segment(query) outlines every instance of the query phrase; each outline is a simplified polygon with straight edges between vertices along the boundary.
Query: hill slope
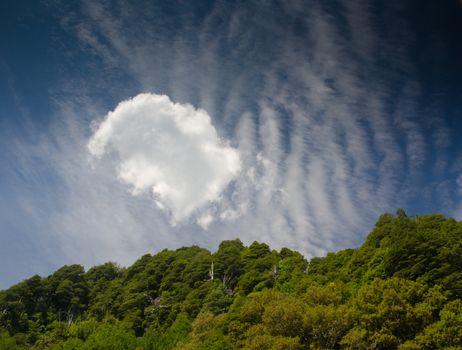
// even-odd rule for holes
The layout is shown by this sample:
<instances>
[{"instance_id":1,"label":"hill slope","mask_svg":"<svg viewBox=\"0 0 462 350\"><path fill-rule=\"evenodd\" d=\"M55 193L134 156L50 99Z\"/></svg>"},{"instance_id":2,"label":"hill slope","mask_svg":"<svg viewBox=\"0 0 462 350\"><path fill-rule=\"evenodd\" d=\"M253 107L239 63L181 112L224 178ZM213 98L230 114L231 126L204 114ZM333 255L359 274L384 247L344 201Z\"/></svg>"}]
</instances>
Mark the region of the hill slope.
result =
<instances>
[{"instance_id":1,"label":"hill slope","mask_svg":"<svg viewBox=\"0 0 462 350\"><path fill-rule=\"evenodd\" d=\"M409 217L399 210L396 217L386 213L380 217L374 229L360 248L341 251L307 261L297 252L284 248L278 252L263 243L254 242L246 248L239 240L223 241L215 254L196 246L144 256L128 268L121 268L111 262L85 270L79 265L65 266L46 278L34 276L0 293L0 349L236 349L461 349L462 340L462 223L439 215Z\"/></svg>"}]
</instances>

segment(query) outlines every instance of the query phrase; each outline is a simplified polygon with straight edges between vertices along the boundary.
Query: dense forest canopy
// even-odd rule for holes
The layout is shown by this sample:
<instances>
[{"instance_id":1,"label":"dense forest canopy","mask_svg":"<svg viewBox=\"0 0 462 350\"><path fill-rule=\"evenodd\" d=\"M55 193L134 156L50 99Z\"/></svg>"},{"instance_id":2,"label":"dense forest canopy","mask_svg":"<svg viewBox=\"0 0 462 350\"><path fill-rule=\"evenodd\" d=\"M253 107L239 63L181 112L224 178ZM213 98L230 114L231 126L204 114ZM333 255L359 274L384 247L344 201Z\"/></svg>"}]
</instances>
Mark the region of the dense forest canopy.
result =
<instances>
[{"instance_id":1,"label":"dense forest canopy","mask_svg":"<svg viewBox=\"0 0 462 350\"><path fill-rule=\"evenodd\" d=\"M255 242L246 248L240 240L223 241L215 253L196 246L162 251L154 255L145 255L127 269L110 262L85 271L80 265L64 266L48 277L34 276L0 293L0 349L217 349L408 349L462 349L462 223L439 215L407 217L402 209L395 215L383 214L362 246L307 260L300 254L287 248L275 252L267 244Z\"/></svg>"}]
</instances>

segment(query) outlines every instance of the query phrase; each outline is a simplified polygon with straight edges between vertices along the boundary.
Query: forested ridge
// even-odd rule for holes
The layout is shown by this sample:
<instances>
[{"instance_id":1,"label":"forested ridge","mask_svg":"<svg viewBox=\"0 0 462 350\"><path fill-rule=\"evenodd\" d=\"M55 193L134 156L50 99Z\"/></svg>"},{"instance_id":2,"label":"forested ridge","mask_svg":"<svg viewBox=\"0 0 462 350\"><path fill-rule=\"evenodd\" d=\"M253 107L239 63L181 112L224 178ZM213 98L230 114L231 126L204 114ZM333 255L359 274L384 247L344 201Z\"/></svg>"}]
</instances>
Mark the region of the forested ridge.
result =
<instances>
[{"instance_id":1,"label":"forested ridge","mask_svg":"<svg viewBox=\"0 0 462 350\"><path fill-rule=\"evenodd\" d=\"M255 242L246 248L240 240L223 241L215 253L196 246L162 251L154 255L145 255L128 268L122 268L111 262L85 270L81 265L64 266L48 277L34 276L0 293L0 349L217 349L281 349L462 349L462 222L439 215L407 217L402 209L395 215L383 214L362 246L356 249L347 249L308 261L299 253L286 248L276 251L264 243Z\"/></svg>"}]
</instances>

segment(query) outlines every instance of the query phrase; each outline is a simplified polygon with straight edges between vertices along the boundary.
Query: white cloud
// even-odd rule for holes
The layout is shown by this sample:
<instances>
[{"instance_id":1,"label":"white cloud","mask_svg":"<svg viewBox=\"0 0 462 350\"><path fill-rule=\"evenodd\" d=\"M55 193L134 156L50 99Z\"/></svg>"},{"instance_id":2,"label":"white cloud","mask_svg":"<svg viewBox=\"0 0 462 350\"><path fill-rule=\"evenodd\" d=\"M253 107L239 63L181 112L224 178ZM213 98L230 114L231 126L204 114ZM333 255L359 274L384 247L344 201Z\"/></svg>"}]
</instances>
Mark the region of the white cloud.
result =
<instances>
[{"instance_id":1,"label":"white cloud","mask_svg":"<svg viewBox=\"0 0 462 350\"><path fill-rule=\"evenodd\" d=\"M459 175L456 180L456 184L458 185L458 191L461 196L462 194L462 175Z\"/></svg>"},{"instance_id":2,"label":"white cloud","mask_svg":"<svg viewBox=\"0 0 462 350\"><path fill-rule=\"evenodd\" d=\"M208 212L206 212L197 219L197 224L203 228L204 230L208 230L208 229L210 225L214 220L214 217L212 213Z\"/></svg>"},{"instance_id":3,"label":"white cloud","mask_svg":"<svg viewBox=\"0 0 462 350\"><path fill-rule=\"evenodd\" d=\"M195 211L210 203L219 201L221 193L240 172L240 159L238 151L230 146L219 137L207 112L187 104L173 103L168 96L144 93L120 103L114 111L108 113L104 120L97 128L87 144L90 152L96 159L108 154L117 166L117 175L120 180L131 186L133 195L151 191L158 207L166 210L171 214L173 223L186 219ZM208 226L212 220L204 219L200 221L200 226Z\"/></svg>"},{"instance_id":4,"label":"white cloud","mask_svg":"<svg viewBox=\"0 0 462 350\"><path fill-rule=\"evenodd\" d=\"M124 2L125 10L116 14L106 5L83 1L84 15L77 32L81 41L109 65L113 63L147 91L163 91L176 101L187 102L204 107L214 118L213 122L233 138L239 150L242 171L211 212L207 206L199 210L193 222L208 228L213 221L221 221L213 229L213 236L204 232L193 234L198 243L207 245L237 235L244 241L263 240L277 248L286 245L300 250L308 256L323 254L327 251L348 247L360 243L377 217L384 211L395 210L397 203L412 203L411 193L403 191L403 180L410 189L413 179L420 176L431 158L427 126L418 123L419 83L410 76L405 79L395 72L412 71L408 48L414 34L401 22L386 37L375 24L376 15L368 0L342 1L345 19L339 22L322 4L311 4L309 13L292 1L283 4L284 22L267 7L252 1L245 6L232 6L222 3L216 3L197 25L184 17L178 18L175 31L163 31L156 20L139 13L139 8ZM392 18L401 10L399 5L383 15ZM300 31L288 26L280 23L300 23ZM434 128L435 132L445 127L444 122ZM137 14L137 26L133 26L133 14ZM82 29L101 39L96 41ZM448 167L443 163L441 174Z\"/></svg>"}]
</instances>

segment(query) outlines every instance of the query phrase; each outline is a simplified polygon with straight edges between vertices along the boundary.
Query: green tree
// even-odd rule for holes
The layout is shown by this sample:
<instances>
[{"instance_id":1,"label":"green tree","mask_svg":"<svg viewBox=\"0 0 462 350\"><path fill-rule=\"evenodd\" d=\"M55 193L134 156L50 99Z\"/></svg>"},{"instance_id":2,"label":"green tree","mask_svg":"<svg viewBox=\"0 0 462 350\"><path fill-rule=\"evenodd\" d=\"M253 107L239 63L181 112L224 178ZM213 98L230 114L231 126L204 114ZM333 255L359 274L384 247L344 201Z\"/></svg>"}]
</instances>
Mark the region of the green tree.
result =
<instances>
[{"instance_id":1,"label":"green tree","mask_svg":"<svg viewBox=\"0 0 462 350\"><path fill-rule=\"evenodd\" d=\"M230 240L221 242L217 251L213 256L214 268L214 277L218 279L222 282L224 290L233 290L238 279L243 271L243 263L241 259L241 254L244 248L242 242L238 239L234 240Z\"/></svg>"},{"instance_id":2,"label":"green tree","mask_svg":"<svg viewBox=\"0 0 462 350\"><path fill-rule=\"evenodd\" d=\"M437 349L460 349L462 342L462 301L458 299L448 303L444 307L441 311L440 315L440 319L436 322L428 326L421 334L417 335L414 340L406 342L400 349L420 349L424 350Z\"/></svg>"}]
</instances>

